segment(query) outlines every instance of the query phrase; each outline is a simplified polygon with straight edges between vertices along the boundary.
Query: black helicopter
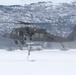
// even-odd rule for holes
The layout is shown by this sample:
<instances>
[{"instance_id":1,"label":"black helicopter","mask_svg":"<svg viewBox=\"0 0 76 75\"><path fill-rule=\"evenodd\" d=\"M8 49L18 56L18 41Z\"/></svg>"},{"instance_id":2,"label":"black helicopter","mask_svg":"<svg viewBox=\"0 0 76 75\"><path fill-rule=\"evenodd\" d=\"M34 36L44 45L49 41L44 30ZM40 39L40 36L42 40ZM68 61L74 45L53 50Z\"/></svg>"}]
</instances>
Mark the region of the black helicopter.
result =
<instances>
[{"instance_id":1,"label":"black helicopter","mask_svg":"<svg viewBox=\"0 0 76 75\"><path fill-rule=\"evenodd\" d=\"M74 27L74 29L72 33L67 37L66 38L64 37L59 36L51 34L50 33L46 31L46 29L41 28L31 27L31 25L47 25L47 24L51 25L51 23L31 23L27 22L17 21L19 22L15 24L19 24L30 25L30 27L26 26L26 27L17 28L13 28L13 29L11 33L6 33L2 36L6 38L13 39L15 42L15 44L18 44L20 40L21 44L25 44L26 39L27 40L32 41L39 41L52 42L57 42L61 43L62 46L64 48L65 48L63 44L62 43L62 42L68 42L73 41L76 35L76 27ZM30 55L30 50L32 49L28 50L28 55ZM30 46L30 48L31 48L31 47Z\"/></svg>"},{"instance_id":2,"label":"black helicopter","mask_svg":"<svg viewBox=\"0 0 76 75\"><path fill-rule=\"evenodd\" d=\"M14 29L10 32L12 33L6 33L2 36L6 38L13 39L17 45L20 40L21 44L26 44L24 42L25 40L36 41L40 41L53 42L68 42L73 41L75 36L76 36L76 27L74 27L74 29L72 33L67 37L63 37L52 34L48 32L46 31L48 30L41 28L33 27L29 26L31 27L25 26L27 27L13 28ZM45 24L45 25L49 24L50 26L51 23L31 23L19 21L19 24L30 25L44 25ZM18 23L17 22L17 24L18 24Z\"/></svg>"}]
</instances>

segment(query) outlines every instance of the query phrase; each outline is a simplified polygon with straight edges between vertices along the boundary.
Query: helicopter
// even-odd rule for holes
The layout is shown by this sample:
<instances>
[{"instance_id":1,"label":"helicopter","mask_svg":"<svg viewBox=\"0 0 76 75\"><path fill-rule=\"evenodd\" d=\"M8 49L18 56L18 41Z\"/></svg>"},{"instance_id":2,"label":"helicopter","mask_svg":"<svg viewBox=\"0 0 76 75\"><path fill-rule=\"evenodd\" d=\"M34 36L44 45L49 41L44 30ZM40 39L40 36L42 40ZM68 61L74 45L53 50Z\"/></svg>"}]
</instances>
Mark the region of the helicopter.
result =
<instances>
[{"instance_id":1,"label":"helicopter","mask_svg":"<svg viewBox=\"0 0 76 75\"><path fill-rule=\"evenodd\" d=\"M27 27L13 28L14 29L10 32L12 33L7 33L3 34L3 37L7 38L12 39L15 41L15 45L16 43L17 45L20 40L21 44L25 44L24 40L25 42L25 40L36 41L40 41L53 42L68 42L73 41L75 36L76 36L76 25L74 28L73 32L67 37L63 37L52 34L48 32L46 31L48 30L41 28L33 27L29 26L31 27L25 26ZM46 24L44 25L50 24L52 23L33 23L18 21L21 22L16 24L32 25L43 25Z\"/></svg>"},{"instance_id":2,"label":"helicopter","mask_svg":"<svg viewBox=\"0 0 76 75\"><path fill-rule=\"evenodd\" d=\"M31 27L31 25L45 25L49 24L49 25L52 23L32 23L20 21L17 21L19 22L15 24L19 24L30 25L30 27L26 26L27 27L13 28L14 29L10 32L12 33L6 33L2 36L6 38L13 39L16 45L17 44L18 44L20 41L22 45L24 45L26 40L32 41L35 42L33 41L38 41L38 42L40 41L45 42L43 41L48 42L59 42L65 50L65 46L61 43L64 42L68 42L73 41L76 35L76 27L74 27L74 29L72 33L67 37L63 37L52 34L48 32L47 31L46 29L34 27ZM31 44L30 47L30 49L28 51L28 57L30 54L31 48Z\"/></svg>"}]
</instances>

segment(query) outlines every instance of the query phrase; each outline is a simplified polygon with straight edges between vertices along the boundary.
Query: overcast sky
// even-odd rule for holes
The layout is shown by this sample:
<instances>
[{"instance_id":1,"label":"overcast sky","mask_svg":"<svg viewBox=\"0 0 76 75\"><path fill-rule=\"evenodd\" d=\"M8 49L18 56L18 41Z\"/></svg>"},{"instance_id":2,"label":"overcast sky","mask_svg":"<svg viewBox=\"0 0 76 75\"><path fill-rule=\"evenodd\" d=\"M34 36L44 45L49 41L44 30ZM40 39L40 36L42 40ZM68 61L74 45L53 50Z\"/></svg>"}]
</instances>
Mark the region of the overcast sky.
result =
<instances>
[{"instance_id":1,"label":"overcast sky","mask_svg":"<svg viewBox=\"0 0 76 75\"><path fill-rule=\"evenodd\" d=\"M0 5L17 5L15 4L19 5L23 5L26 4L35 3L41 1L52 1L54 3L63 2L67 2L76 1L74 0L0 0Z\"/></svg>"}]
</instances>

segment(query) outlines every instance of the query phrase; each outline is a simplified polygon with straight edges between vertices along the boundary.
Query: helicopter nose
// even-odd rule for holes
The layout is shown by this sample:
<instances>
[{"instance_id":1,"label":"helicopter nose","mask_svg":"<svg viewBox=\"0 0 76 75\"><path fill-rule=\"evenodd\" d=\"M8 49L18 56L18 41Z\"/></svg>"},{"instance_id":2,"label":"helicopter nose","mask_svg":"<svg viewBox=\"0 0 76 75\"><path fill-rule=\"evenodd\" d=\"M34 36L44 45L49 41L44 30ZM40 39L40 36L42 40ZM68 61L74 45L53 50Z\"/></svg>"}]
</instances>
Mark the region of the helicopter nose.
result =
<instances>
[{"instance_id":1,"label":"helicopter nose","mask_svg":"<svg viewBox=\"0 0 76 75\"><path fill-rule=\"evenodd\" d=\"M6 38L9 38L10 36L11 35L7 33L2 35L2 36Z\"/></svg>"}]
</instances>

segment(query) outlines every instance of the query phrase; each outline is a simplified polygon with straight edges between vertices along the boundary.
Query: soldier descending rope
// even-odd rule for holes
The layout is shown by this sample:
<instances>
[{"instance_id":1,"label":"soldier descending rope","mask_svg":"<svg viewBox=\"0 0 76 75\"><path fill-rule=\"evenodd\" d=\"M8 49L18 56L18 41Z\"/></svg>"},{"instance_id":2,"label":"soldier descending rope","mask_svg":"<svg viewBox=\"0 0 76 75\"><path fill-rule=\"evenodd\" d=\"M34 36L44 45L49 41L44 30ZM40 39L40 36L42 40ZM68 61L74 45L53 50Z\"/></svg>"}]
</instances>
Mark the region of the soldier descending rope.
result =
<instances>
[{"instance_id":1,"label":"soldier descending rope","mask_svg":"<svg viewBox=\"0 0 76 75\"><path fill-rule=\"evenodd\" d=\"M27 60L30 60L28 58L32 49L32 44L31 46L32 43L31 42L27 44L29 45L28 48L28 53Z\"/></svg>"}]
</instances>

